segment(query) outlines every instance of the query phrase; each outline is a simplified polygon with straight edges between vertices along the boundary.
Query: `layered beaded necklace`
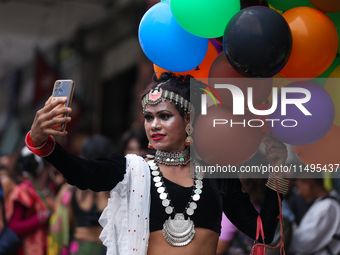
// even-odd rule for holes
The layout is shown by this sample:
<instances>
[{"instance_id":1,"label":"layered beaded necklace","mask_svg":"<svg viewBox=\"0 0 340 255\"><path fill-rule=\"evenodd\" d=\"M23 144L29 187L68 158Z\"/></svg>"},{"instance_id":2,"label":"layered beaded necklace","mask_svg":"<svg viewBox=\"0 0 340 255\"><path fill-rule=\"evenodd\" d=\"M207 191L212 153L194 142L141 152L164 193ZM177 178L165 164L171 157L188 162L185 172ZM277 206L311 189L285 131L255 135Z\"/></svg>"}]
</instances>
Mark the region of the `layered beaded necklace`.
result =
<instances>
[{"instance_id":1,"label":"layered beaded necklace","mask_svg":"<svg viewBox=\"0 0 340 255\"><path fill-rule=\"evenodd\" d=\"M197 202L200 198L203 186L203 173L196 170L195 163L193 159L194 169L194 184L191 197L187 205L182 213L177 213L173 205L164 183L163 176L159 168L158 163L169 165L186 165L191 159L188 150L181 152L171 153L159 151L156 152L156 157L149 155L147 156L151 159L148 162L153 177L153 181L166 212L170 217L163 223L163 234L165 238L170 245L178 247L180 246L184 246L190 243L195 234L194 223L189 216L192 216L197 206ZM185 214L189 215L187 219L185 219ZM173 218L170 216L174 215Z\"/></svg>"}]
</instances>

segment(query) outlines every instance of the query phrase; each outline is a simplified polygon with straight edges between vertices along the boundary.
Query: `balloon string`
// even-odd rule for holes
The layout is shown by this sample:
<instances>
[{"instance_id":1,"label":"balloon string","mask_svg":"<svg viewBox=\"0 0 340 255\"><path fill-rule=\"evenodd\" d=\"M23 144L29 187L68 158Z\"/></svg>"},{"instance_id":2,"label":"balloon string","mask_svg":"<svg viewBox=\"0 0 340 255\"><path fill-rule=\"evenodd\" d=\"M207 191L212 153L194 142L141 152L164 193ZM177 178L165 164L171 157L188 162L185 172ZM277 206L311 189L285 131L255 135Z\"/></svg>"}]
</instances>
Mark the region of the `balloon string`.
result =
<instances>
[{"instance_id":1,"label":"balloon string","mask_svg":"<svg viewBox=\"0 0 340 255\"><path fill-rule=\"evenodd\" d=\"M276 176L276 172L274 171L273 170L275 179L276 186L276 190L278 198L279 206L279 213L278 217L280 221L280 240L279 244L281 244L280 253L281 255L284 254L285 254L284 246L283 233L283 222L282 207L282 203L281 198L279 193L278 184Z\"/></svg>"},{"instance_id":2,"label":"balloon string","mask_svg":"<svg viewBox=\"0 0 340 255\"><path fill-rule=\"evenodd\" d=\"M262 246L269 249L275 249L279 247L280 247L280 255L285 255L284 245L283 232L283 220L282 209L281 202L282 204L281 198L279 194L279 192L277 180L275 171L273 171L275 179L277 196L278 196L279 208L279 214L277 218L279 218L280 224L280 242L275 246L274 247L266 245L267 244L254 244L252 251L253 251L255 246Z\"/></svg>"}]
</instances>

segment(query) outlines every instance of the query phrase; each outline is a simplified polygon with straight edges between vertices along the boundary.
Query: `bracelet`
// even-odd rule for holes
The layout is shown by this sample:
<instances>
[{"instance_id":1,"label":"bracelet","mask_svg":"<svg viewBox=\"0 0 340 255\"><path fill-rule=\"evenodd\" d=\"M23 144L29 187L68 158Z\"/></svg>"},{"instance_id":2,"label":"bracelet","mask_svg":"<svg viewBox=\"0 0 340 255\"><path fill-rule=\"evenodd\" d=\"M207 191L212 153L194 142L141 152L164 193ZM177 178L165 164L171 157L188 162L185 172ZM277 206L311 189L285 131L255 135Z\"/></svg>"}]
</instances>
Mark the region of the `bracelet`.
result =
<instances>
[{"instance_id":1,"label":"bracelet","mask_svg":"<svg viewBox=\"0 0 340 255\"><path fill-rule=\"evenodd\" d=\"M289 180L279 177L276 176L276 177L271 173L269 173L268 179L266 185L269 188L275 191L276 191L278 187L278 189L280 194L284 194L283 195L287 194L287 193L289 189ZM277 181L277 186L276 184Z\"/></svg>"},{"instance_id":2,"label":"bracelet","mask_svg":"<svg viewBox=\"0 0 340 255\"><path fill-rule=\"evenodd\" d=\"M55 147L55 142L54 138L50 135L46 141L40 146L36 147L33 142L30 136L31 131L29 131L26 136L25 141L27 148L31 151L38 156L42 157L46 157L50 155L53 151Z\"/></svg>"}]
</instances>

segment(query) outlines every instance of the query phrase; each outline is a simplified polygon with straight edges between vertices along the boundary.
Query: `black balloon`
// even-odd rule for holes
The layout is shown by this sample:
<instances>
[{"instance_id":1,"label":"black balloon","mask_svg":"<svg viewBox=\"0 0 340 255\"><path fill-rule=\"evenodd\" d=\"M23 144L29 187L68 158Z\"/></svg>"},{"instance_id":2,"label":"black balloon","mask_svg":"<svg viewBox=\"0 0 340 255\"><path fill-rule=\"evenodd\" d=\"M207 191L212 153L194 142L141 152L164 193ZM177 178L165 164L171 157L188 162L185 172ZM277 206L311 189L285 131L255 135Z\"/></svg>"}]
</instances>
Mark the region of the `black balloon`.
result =
<instances>
[{"instance_id":1,"label":"black balloon","mask_svg":"<svg viewBox=\"0 0 340 255\"><path fill-rule=\"evenodd\" d=\"M246 7L259 5L261 6L265 6L269 7L268 6L267 0L240 0L241 8L242 9L246 8Z\"/></svg>"},{"instance_id":2,"label":"black balloon","mask_svg":"<svg viewBox=\"0 0 340 255\"><path fill-rule=\"evenodd\" d=\"M235 14L229 22L225 30L223 38L223 45L224 51L231 65L241 74L248 77L271 77L278 73L284 66L289 58L292 46L292 38L289 26L283 17L275 11L267 7L261 6L252 6L244 9Z\"/></svg>"}]
</instances>

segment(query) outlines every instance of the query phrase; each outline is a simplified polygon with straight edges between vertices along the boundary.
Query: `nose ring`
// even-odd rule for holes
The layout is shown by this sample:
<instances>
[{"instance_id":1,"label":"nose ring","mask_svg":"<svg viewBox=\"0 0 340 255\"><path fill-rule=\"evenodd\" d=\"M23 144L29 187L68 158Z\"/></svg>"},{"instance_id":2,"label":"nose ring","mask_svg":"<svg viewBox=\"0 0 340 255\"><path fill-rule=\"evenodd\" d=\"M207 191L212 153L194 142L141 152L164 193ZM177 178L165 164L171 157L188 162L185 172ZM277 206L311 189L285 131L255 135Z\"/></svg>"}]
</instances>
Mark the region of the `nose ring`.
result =
<instances>
[{"instance_id":1,"label":"nose ring","mask_svg":"<svg viewBox=\"0 0 340 255\"><path fill-rule=\"evenodd\" d=\"M158 131L160 129L160 125L157 125L156 128Z\"/></svg>"}]
</instances>

